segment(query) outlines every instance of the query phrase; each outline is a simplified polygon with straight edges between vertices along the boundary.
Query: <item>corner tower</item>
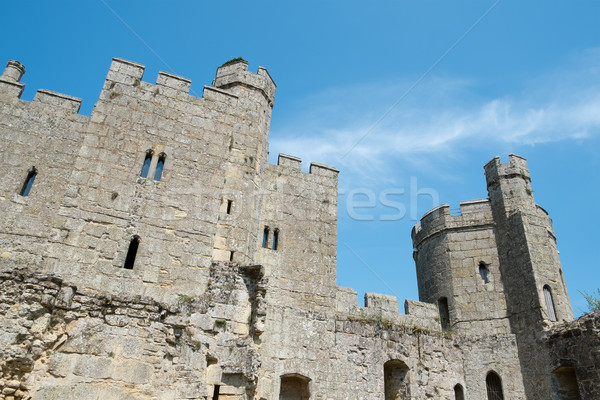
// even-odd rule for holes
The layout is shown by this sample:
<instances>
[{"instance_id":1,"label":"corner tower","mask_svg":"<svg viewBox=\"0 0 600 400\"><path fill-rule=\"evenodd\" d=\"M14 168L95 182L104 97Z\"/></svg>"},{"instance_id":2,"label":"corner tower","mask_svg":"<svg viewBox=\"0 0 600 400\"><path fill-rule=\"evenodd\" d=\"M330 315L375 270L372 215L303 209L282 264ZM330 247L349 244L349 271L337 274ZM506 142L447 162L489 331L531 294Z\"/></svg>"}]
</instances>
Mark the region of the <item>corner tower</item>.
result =
<instances>
[{"instance_id":1,"label":"corner tower","mask_svg":"<svg viewBox=\"0 0 600 400\"><path fill-rule=\"evenodd\" d=\"M544 209L536 204L532 195L530 176L525 159L511 153L508 163L503 164L497 156L486 165L485 170L489 199L461 202L459 212L452 213L447 203L428 212L414 228L412 234L420 301L438 304L442 326L470 329L483 329L500 333L539 332L552 322L573 320L573 316L559 259L551 220Z\"/></svg>"},{"instance_id":2,"label":"corner tower","mask_svg":"<svg viewBox=\"0 0 600 400\"><path fill-rule=\"evenodd\" d=\"M230 121L224 121L227 126L227 161L224 166L223 186L221 196L220 215L216 228L212 259L220 261L252 262L262 233L258 223L260 210L263 199L258 193L263 184L265 169L268 162L268 140L270 123L276 88L275 84L265 67L259 67L257 73L248 72L248 61L238 58L225 63L217 69L213 87L225 91L236 98L227 100L236 106L229 108L231 116Z\"/></svg>"},{"instance_id":3,"label":"corner tower","mask_svg":"<svg viewBox=\"0 0 600 400\"><path fill-rule=\"evenodd\" d=\"M526 160L518 155L510 154L508 163L501 163L500 158L496 157L485 165L486 182L496 229L496 237L501 272L506 294L507 309L511 318L511 326L515 333L528 329L541 330L545 324L558 321L569 321L574 319L564 280L551 219L543 208L535 203L531 186L531 180Z\"/></svg>"}]
</instances>

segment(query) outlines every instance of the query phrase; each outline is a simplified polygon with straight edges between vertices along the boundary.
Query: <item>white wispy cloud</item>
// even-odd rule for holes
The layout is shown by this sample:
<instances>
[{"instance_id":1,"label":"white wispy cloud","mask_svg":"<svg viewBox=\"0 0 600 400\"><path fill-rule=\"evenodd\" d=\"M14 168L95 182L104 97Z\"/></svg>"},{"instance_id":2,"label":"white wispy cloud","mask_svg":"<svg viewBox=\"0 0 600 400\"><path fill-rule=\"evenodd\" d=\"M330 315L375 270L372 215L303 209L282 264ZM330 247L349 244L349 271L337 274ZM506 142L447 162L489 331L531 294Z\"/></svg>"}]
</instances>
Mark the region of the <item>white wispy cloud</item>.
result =
<instances>
[{"instance_id":1,"label":"white wispy cloud","mask_svg":"<svg viewBox=\"0 0 600 400\"><path fill-rule=\"evenodd\" d=\"M524 145L566 140L584 140L593 136L600 136L600 71L596 66L600 61L600 50L592 49L565 70L555 70L542 75L527 83L516 93L504 93L502 97L486 98L475 94L478 85L470 80L434 77L421 84L383 120L372 129L372 125L409 83L407 79L396 82L379 82L340 88L331 88L302 101L307 105L294 120L279 122L270 142L273 151L290 152L307 160L328 163L344 169L347 173L364 175L381 174L382 169L393 160L414 161L424 157L433 160L463 149L500 144Z\"/></svg>"}]
</instances>

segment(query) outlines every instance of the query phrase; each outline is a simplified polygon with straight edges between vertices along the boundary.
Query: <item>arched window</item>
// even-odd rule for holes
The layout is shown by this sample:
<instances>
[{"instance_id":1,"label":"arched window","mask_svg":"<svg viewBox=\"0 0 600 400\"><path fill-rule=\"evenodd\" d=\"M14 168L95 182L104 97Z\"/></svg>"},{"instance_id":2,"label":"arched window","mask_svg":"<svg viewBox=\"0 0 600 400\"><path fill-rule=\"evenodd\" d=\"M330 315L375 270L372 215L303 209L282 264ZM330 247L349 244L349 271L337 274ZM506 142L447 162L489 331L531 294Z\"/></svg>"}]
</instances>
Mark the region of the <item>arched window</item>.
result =
<instances>
[{"instance_id":1,"label":"arched window","mask_svg":"<svg viewBox=\"0 0 600 400\"><path fill-rule=\"evenodd\" d=\"M553 371L553 390L559 400L581 400L581 396L575 371L573 367L565 366L561 366Z\"/></svg>"},{"instance_id":2,"label":"arched window","mask_svg":"<svg viewBox=\"0 0 600 400\"><path fill-rule=\"evenodd\" d=\"M557 319L555 311L553 299L550 287L546 284L543 288L543 290L546 306L547 311L550 321L557 321Z\"/></svg>"},{"instance_id":3,"label":"arched window","mask_svg":"<svg viewBox=\"0 0 600 400\"><path fill-rule=\"evenodd\" d=\"M265 226L263 232L263 236L262 247L267 249L268 245L269 231L269 227L267 226Z\"/></svg>"},{"instance_id":4,"label":"arched window","mask_svg":"<svg viewBox=\"0 0 600 400\"><path fill-rule=\"evenodd\" d=\"M20 195L24 197L29 195L31 189L34 181L37 174L37 170L35 166L32 166L28 173L28 174L20 192Z\"/></svg>"},{"instance_id":5,"label":"arched window","mask_svg":"<svg viewBox=\"0 0 600 400\"><path fill-rule=\"evenodd\" d=\"M397 360L389 360L384 365L384 396L385 400L401 400L410 398L410 394L408 376L409 368L404 362Z\"/></svg>"},{"instance_id":6,"label":"arched window","mask_svg":"<svg viewBox=\"0 0 600 400\"><path fill-rule=\"evenodd\" d=\"M487 266L484 262L480 262L479 267L479 273L484 284L486 284L489 282L489 278L488 277L489 271Z\"/></svg>"},{"instance_id":7,"label":"arched window","mask_svg":"<svg viewBox=\"0 0 600 400\"><path fill-rule=\"evenodd\" d=\"M455 400L464 400L464 391L462 385L458 384L454 386Z\"/></svg>"},{"instance_id":8,"label":"arched window","mask_svg":"<svg viewBox=\"0 0 600 400\"><path fill-rule=\"evenodd\" d=\"M126 269L133 269L135 262L137 252L139 245L140 240L139 236L135 235L132 239L130 243L124 265L125 270Z\"/></svg>"},{"instance_id":9,"label":"arched window","mask_svg":"<svg viewBox=\"0 0 600 400\"><path fill-rule=\"evenodd\" d=\"M273 250L277 250L278 249L279 235L279 229L275 229L273 233L273 239L272 248Z\"/></svg>"},{"instance_id":10,"label":"arched window","mask_svg":"<svg viewBox=\"0 0 600 400\"><path fill-rule=\"evenodd\" d=\"M448 301L446 297L443 297L438 300L438 305L440 317L440 321L442 329L445 330L449 328L450 322L449 312Z\"/></svg>"},{"instance_id":11,"label":"arched window","mask_svg":"<svg viewBox=\"0 0 600 400\"><path fill-rule=\"evenodd\" d=\"M142 169L140 175L140 177L145 178L147 177L149 170L152 158L153 152L152 150L148 150L146 153Z\"/></svg>"},{"instance_id":12,"label":"arched window","mask_svg":"<svg viewBox=\"0 0 600 400\"><path fill-rule=\"evenodd\" d=\"M301 375L295 374L290 374L281 376L281 382L280 389L279 400L309 400L310 397L309 384L310 379Z\"/></svg>"},{"instance_id":13,"label":"arched window","mask_svg":"<svg viewBox=\"0 0 600 400\"><path fill-rule=\"evenodd\" d=\"M160 153L158 159L154 175L154 180L156 181L160 181L162 176L166 155L165 153Z\"/></svg>"},{"instance_id":14,"label":"arched window","mask_svg":"<svg viewBox=\"0 0 600 400\"><path fill-rule=\"evenodd\" d=\"M486 384L487 390L488 400L504 400L501 380L498 374L497 375L494 371L490 371L486 378Z\"/></svg>"}]
</instances>

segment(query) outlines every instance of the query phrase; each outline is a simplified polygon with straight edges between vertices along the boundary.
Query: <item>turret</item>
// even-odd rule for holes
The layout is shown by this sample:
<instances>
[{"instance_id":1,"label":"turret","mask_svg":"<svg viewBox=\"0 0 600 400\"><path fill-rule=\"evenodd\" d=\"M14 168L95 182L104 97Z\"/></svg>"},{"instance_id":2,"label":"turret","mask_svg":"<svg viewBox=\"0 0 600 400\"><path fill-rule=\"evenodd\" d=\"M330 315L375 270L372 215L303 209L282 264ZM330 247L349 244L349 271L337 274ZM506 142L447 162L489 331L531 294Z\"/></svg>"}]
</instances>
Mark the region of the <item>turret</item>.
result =
<instances>
[{"instance_id":1,"label":"turret","mask_svg":"<svg viewBox=\"0 0 600 400\"><path fill-rule=\"evenodd\" d=\"M257 73L248 72L248 61L238 58L227 62L217 69L215 80L212 82L215 87L232 91L237 95L241 95L243 87L258 91L272 107L273 105L276 87L274 82L266 69L260 66Z\"/></svg>"},{"instance_id":2,"label":"turret","mask_svg":"<svg viewBox=\"0 0 600 400\"><path fill-rule=\"evenodd\" d=\"M526 161L524 158L510 153L508 163L502 164L499 157L496 157L489 162L484 167L485 171L488 191L490 199L497 205L501 205L507 217L518 210L527 210L531 211L535 210L535 203L532 195L531 180Z\"/></svg>"},{"instance_id":3,"label":"turret","mask_svg":"<svg viewBox=\"0 0 600 400\"><path fill-rule=\"evenodd\" d=\"M5 69L1 77L3 80L15 82L20 82L21 77L25 74L25 67L20 62L13 60L9 60Z\"/></svg>"},{"instance_id":4,"label":"turret","mask_svg":"<svg viewBox=\"0 0 600 400\"><path fill-rule=\"evenodd\" d=\"M508 333L510 329L508 322L494 234L494 227L489 199L460 202L460 213L451 213L449 205L445 204L428 212L413 229L412 235L420 301L437 304L439 311L442 328L482 331L497 333Z\"/></svg>"},{"instance_id":5,"label":"turret","mask_svg":"<svg viewBox=\"0 0 600 400\"><path fill-rule=\"evenodd\" d=\"M505 286L507 303L514 331L523 329L542 329L542 322L568 321L574 319L562 273L552 222L545 211L534 202L530 176L525 158L510 153L508 163L501 163L500 158L496 157L485 166L486 179L496 230L496 237L503 281Z\"/></svg>"},{"instance_id":6,"label":"turret","mask_svg":"<svg viewBox=\"0 0 600 400\"><path fill-rule=\"evenodd\" d=\"M14 60L9 60L5 68L5 69L0 77L0 95L2 92L7 93L20 98L25 86L24 84L20 82L21 78L25 74L25 69L24 65L19 62Z\"/></svg>"}]
</instances>

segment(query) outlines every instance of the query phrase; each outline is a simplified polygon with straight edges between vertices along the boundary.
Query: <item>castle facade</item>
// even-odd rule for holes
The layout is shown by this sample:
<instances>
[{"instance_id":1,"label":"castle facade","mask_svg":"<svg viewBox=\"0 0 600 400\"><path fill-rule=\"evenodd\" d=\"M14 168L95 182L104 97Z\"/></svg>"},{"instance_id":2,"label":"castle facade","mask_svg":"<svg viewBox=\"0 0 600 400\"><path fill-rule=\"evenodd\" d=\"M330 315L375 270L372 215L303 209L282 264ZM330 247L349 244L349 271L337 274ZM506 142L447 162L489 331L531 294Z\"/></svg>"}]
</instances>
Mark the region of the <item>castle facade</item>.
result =
<instances>
[{"instance_id":1,"label":"castle facade","mask_svg":"<svg viewBox=\"0 0 600 400\"><path fill-rule=\"evenodd\" d=\"M511 154L506 164L496 157L484 166L489 198L463 202L457 215L446 204L428 212L412 231L420 301L406 300L402 314L396 297L368 292L361 308L354 290L336 286L337 169L312 162L309 174L301 171L301 159L280 153L277 166L268 163L268 133L276 86L265 68L249 73L246 61L236 58L218 68L212 85L204 87L202 97L189 95L191 80L160 71L155 84L142 81L143 65L114 58L99 98L90 117L78 114L81 99L41 89L31 102L22 100L24 65L10 60L0 79L0 172L0 399L200 399L204 400L543 399L600 399L600 314L589 314L574 322L550 217L534 200L526 160Z\"/></svg>"}]
</instances>

